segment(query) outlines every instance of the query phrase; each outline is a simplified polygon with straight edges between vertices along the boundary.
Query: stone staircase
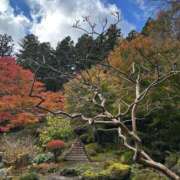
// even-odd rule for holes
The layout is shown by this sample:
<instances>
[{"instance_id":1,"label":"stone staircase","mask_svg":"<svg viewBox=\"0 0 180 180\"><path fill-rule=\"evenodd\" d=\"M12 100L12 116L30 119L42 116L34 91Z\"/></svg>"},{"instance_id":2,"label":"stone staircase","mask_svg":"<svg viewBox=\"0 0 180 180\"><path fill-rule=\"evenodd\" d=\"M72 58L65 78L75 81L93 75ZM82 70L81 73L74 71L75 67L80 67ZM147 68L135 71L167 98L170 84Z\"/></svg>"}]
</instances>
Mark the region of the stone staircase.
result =
<instances>
[{"instance_id":1,"label":"stone staircase","mask_svg":"<svg viewBox=\"0 0 180 180\"><path fill-rule=\"evenodd\" d=\"M65 160L70 161L85 162L89 162L89 159L84 146L82 142L81 142L78 138L72 145L69 151L64 157Z\"/></svg>"}]
</instances>

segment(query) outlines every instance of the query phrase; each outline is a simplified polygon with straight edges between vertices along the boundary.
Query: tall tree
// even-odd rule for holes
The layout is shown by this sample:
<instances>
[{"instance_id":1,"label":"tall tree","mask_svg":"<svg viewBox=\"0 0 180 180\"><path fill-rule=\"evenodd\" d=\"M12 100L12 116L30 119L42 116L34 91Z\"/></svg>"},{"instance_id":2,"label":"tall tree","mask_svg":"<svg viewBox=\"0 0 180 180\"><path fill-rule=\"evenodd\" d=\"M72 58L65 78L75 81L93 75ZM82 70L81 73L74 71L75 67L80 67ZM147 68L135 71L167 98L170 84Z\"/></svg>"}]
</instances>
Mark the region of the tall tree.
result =
<instances>
[{"instance_id":1,"label":"tall tree","mask_svg":"<svg viewBox=\"0 0 180 180\"><path fill-rule=\"evenodd\" d=\"M57 44L55 55L56 55L56 59L59 70L60 68L63 71L69 72L73 72L73 70L75 67L75 59L74 46L74 42L72 41L70 36L66 36L68 37L65 37L62 41Z\"/></svg>"},{"instance_id":2,"label":"tall tree","mask_svg":"<svg viewBox=\"0 0 180 180\"><path fill-rule=\"evenodd\" d=\"M164 38L172 38L179 39L180 35L180 24L179 20L180 16L179 14L180 8L180 4L178 0L159 0L155 2L157 3L158 2L160 3L158 7L158 13L155 15L157 16L155 19L149 18L146 23L142 31L143 34L146 35L154 36L154 37L163 39ZM152 0L153 3L154 0Z\"/></svg>"},{"instance_id":3,"label":"tall tree","mask_svg":"<svg viewBox=\"0 0 180 180\"><path fill-rule=\"evenodd\" d=\"M138 32L134 30L133 30L129 32L127 38L126 39L130 41L134 39L138 36Z\"/></svg>"},{"instance_id":4,"label":"tall tree","mask_svg":"<svg viewBox=\"0 0 180 180\"><path fill-rule=\"evenodd\" d=\"M83 69L90 68L93 63L94 65L97 60L96 58L97 54L94 53L94 49L95 43L92 37L87 34L85 34L81 36L78 40L78 41L75 46L76 58L77 70L81 70ZM88 53L88 57L87 55Z\"/></svg>"},{"instance_id":5,"label":"tall tree","mask_svg":"<svg viewBox=\"0 0 180 180\"><path fill-rule=\"evenodd\" d=\"M30 34L26 36L25 36L20 44L21 48L17 54L17 63L22 65L25 68L32 69L30 70L35 71L37 66L35 62L38 61L39 63L39 57L40 53L38 52L40 43L37 36L33 35L34 34ZM42 58L41 56L41 60L42 62Z\"/></svg>"},{"instance_id":6,"label":"tall tree","mask_svg":"<svg viewBox=\"0 0 180 180\"><path fill-rule=\"evenodd\" d=\"M85 34L80 37L75 47L76 51L76 62L79 66L78 65L79 69L86 69L91 67L91 66L103 61L113 49L117 43L119 39L120 37L121 39L121 33L120 29L118 29L116 25L111 25L105 32L98 34L96 38L94 38L88 34Z\"/></svg>"},{"instance_id":7,"label":"tall tree","mask_svg":"<svg viewBox=\"0 0 180 180\"><path fill-rule=\"evenodd\" d=\"M117 44L119 40L122 36L121 35L121 31L117 26L116 24L112 24L112 26L111 24L107 31L104 35L103 40L104 38L103 46L105 47L102 47L104 50L103 56L104 58L109 55L109 52L112 51Z\"/></svg>"},{"instance_id":8,"label":"tall tree","mask_svg":"<svg viewBox=\"0 0 180 180\"><path fill-rule=\"evenodd\" d=\"M10 35L4 34L0 34L0 56L2 57L7 56L11 56L13 51L13 46L14 46L12 37Z\"/></svg>"},{"instance_id":9,"label":"tall tree","mask_svg":"<svg viewBox=\"0 0 180 180\"><path fill-rule=\"evenodd\" d=\"M57 85L60 84L58 80L57 82L57 77L58 75L51 70L50 72L47 67L48 66L57 67L56 57L55 56L55 52L53 48L51 47L50 43L46 42L40 43L37 36L31 34L26 36L25 36L20 45L21 47L17 55L17 63L24 67L24 68L29 69L33 72L35 72L40 64L40 66L42 66L41 70L39 71L37 75L39 79L45 83L47 89L55 91L59 89L61 86Z\"/></svg>"}]
</instances>

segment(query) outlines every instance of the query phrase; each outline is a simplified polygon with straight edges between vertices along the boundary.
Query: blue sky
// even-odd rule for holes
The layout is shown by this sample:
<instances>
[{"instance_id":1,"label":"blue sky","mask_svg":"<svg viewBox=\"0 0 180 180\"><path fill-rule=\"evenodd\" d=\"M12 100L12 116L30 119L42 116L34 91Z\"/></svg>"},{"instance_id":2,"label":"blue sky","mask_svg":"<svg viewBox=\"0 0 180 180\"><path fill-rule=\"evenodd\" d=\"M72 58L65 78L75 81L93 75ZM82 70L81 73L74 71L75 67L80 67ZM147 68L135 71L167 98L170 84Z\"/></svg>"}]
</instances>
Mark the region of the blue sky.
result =
<instances>
[{"instance_id":1,"label":"blue sky","mask_svg":"<svg viewBox=\"0 0 180 180\"><path fill-rule=\"evenodd\" d=\"M149 8L146 0L82 0L0 0L0 33L6 33L11 34L17 45L23 37L28 33L33 33L38 36L40 41L47 41L51 42L53 46L56 46L57 42L65 37L65 36L70 35L74 41L83 33L72 28L72 25L75 20L81 20L81 16L90 16L91 21L102 20L106 17L110 18L109 19L109 23L111 23L115 20L109 15L114 11L118 11L121 17L121 21L119 25L122 30L122 33L126 36L130 30L134 29L140 31L144 25L148 17L153 15L153 8ZM82 23L82 27L88 28L87 25ZM97 26L97 30L100 30L100 26ZM101 21L95 22L97 23Z\"/></svg>"},{"instance_id":2,"label":"blue sky","mask_svg":"<svg viewBox=\"0 0 180 180\"><path fill-rule=\"evenodd\" d=\"M146 9L147 11L145 4L148 3L144 1L128 0L109 0L110 3L113 3L117 5L121 10L123 15L126 20L133 24L135 24L136 28L137 31L141 31L141 30L145 23L148 17L147 13L146 15ZM151 16L151 14L149 11L149 15Z\"/></svg>"}]
</instances>

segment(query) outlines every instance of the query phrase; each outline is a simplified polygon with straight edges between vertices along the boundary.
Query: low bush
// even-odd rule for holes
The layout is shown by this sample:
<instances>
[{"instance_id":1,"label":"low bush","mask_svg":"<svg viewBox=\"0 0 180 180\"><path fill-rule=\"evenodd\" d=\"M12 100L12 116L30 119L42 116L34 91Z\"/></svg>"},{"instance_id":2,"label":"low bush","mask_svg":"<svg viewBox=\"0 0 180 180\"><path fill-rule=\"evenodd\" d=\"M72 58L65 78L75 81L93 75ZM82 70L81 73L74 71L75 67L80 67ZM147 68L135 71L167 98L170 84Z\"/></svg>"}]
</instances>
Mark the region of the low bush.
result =
<instances>
[{"instance_id":1,"label":"low bush","mask_svg":"<svg viewBox=\"0 0 180 180\"><path fill-rule=\"evenodd\" d=\"M95 171L89 170L85 171L82 175L84 180L120 180L127 179L130 173L130 166L129 166L125 164L113 162L111 162L105 166L104 169L103 169L99 171Z\"/></svg>"},{"instance_id":2,"label":"low bush","mask_svg":"<svg viewBox=\"0 0 180 180\"><path fill-rule=\"evenodd\" d=\"M92 151L92 150L96 152L96 153L100 153L104 152L105 148L103 148L99 145L96 143L93 143L86 145L86 148L87 152Z\"/></svg>"},{"instance_id":3,"label":"low bush","mask_svg":"<svg viewBox=\"0 0 180 180\"><path fill-rule=\"evenodd\" d=\"M169 156L167 156L165 160L165 164L170 168L171 168L175 165L176 165L179 159L180 159L179 156L180 158L180 153L170 153Z\"/></svg>"},{"instance_id":4,"label":"low bush","mask_svg":"<svg viewBox=\"0 0 180 180\"><path fill-rule=\"evenodd\" d=\"M52 153L41 153L43 154L39 154L33 159L33 163L39 164L47 162L49 162L54 159L52 158L54 157Z\"/></svg>"},{"instance_id":5,"label":"low bush","mask_svg":"<svg viewBox=\"0 0 180 180\"><path fill-rule=\"evenodd\" d=\"M84 134L80 136L81 141L85 144L93 143L94 140L93 135L89 134Z\"/></svg>"},{"instance_id":6,"label":"low bush","mask_svg":"<svg viewBox=\"0 0 180 180\"><path fill-rule=\"evenodd\" d=\"M34 139L30 136L23 137L19 137L17 138L13 133L13 136L3 136L0 140L0 145L1 143L0 150L2 153L3 151L3 157L6 161L6 162L10 164L15 164L13 163L19 162L20 157L27 155L29 155L32 160L35 156L37 152L37 149L35 145L34 144Z\"/></svg>"},{"instance_id":7,"label":"low bush","mask_svg":"<svg viewBox=\"0 0 180 180\"><path fill-rule=\"evenodd\" d=\"M154 171L150 169L142 169L137 167L133 167L131 172L131 176L130 179L133 180L168 180L168 178L159 173Z\"/></svg>"},{"instance_id":8,"label":"low bush","mask_svg":"<svg viewBox=\"0 0 180 180\"><path fill-rule=\"evenodd\" d=\"M40 180L39 176L35 173L33 172L31 173L30 173L23 175L18 179L20 180Z\"/></svg>"},{"instance_id":9,"label":"low bush","mask_svg":"<svg viewBox=\"0 0 180 180\"><path fill-rule=\"evenodd\" d=\"M43 163L39 164L34 164L31 166L31 170L37 172L38 173L45 174L49 173L53 173L57 172L59 168L58 169L58 164L52 163Z\"/></svg>"},{"instance_id":10,"label":"low bush","mask_svg":"<svg viewBox=\"0 0 180 180\"><path fill-rule=\"evenodd\" d=\"M61 170L60 174L63 176L72 177L80 175L80 173L78 169L74 168L63 168L65 169Z\"/></svg>"},{"instance_id":11,"label":"low bush","mask_svg":"<svg viewBox=\"0 0 180 180\"><path fill-rule=\"evenodd\" d=\"M170 168L179 175L180 175L180 152L175 152L177 153L170 153L169 156L166 157L165 162L166 166L168 166Z\"/></svg>"},{"instance_id":12,"label":"low bush","mask_svg":"<svg viewBox=\"0 0 180 180\"><path fill-rule=\"evenodd\" d=\"M122 163L131 164L132 164L133 160L133 152L131 151L126 151L128 150L125 151L120 153L120 160Z\"/></svg>"}]
</instances>

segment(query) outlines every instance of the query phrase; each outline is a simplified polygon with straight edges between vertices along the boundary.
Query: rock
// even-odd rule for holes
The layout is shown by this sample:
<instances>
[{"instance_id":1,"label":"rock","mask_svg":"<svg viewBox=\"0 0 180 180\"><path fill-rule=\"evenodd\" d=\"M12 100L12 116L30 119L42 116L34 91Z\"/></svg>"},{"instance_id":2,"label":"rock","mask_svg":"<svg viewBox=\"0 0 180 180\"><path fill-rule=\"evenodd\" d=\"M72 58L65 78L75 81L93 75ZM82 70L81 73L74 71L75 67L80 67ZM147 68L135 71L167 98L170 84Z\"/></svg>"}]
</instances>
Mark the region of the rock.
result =
<instances>
[{"instance_id":1,"label":"rock","mask_svg":"<svg viewBox=\"0 0 180 180\"><path fill-rule=\"evenodd\" d=\"M1 170L4 166L3 159L3 154L4 153L0 152L0 168Z\"/></svg>"},{"instance_id":2,"label":"rock","mask_svg":"<svg viewBox=\"0 0 180 180\"><path fill-rule=\"evenodd\" d=\"M5 177L7 174L7 172L5 168L1 169L0 170L0 177Z\"/></svg>"},{"instance_id":3,"label":"rock","mask_svg":"<svg viewBox=\"0 0 180 180\"><path fill-rule=\"evenodd\" d=\"M12 168L13 167L8 167L10 168L4 168L0 169L0 176L3 180L3 178L7 180L8 177L11 177L9 175Z\"/></svg>"},{"instance_id":4,"label":"rock","mask_svg":"<svg viewBox=\"0 0 180 180\"><path fill-rule=\"evenodd\" d=\"M13 176L7 176L5 180L13 180Z\"/></svg>"},{"instance_id":5,"label":"rock","mask_svg":"<svg viewBox=\"0 0 180 180\"><path fill-rule=\"evenodd\" d=\"M0 162L2 162L3 158L3 152L0 152Z\"/></svg>"},{"instance_id":6,"label":"rock","mask_svg":"<svg viewBox=\"0 0 180 180\"><path fill-rule=\"evenodd\" d=\"M81 177L67 177L55 175L51 175L53 176L50 176L46 179L49 180L81 180Z\"/></svg>"},{"instance_id":7,"label":"rock","mask_svg":"<svg viewBox=\"0 0 180 180\"><path fill-rule=\"evenodd\" d=\"M2 162L0 162L0 168L1 170L4 166L4 163Z\"/></svg>"}]
</instances>

